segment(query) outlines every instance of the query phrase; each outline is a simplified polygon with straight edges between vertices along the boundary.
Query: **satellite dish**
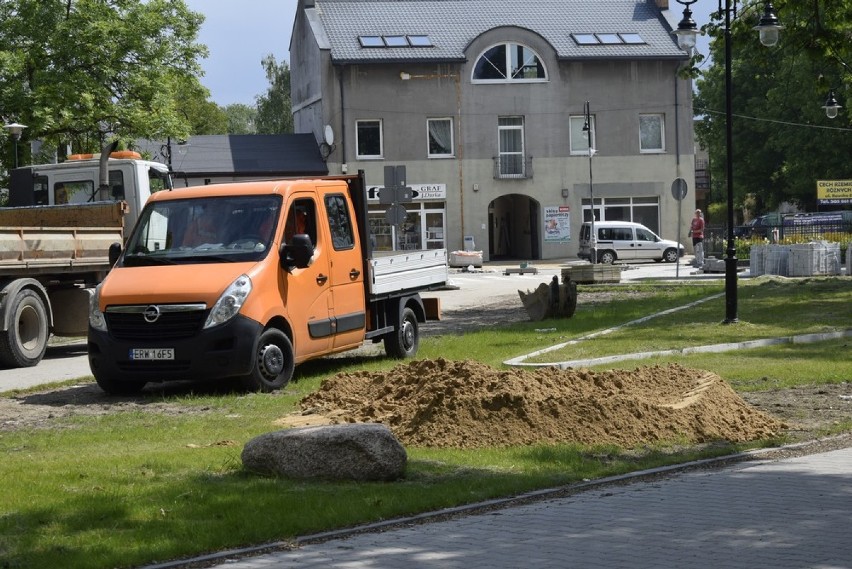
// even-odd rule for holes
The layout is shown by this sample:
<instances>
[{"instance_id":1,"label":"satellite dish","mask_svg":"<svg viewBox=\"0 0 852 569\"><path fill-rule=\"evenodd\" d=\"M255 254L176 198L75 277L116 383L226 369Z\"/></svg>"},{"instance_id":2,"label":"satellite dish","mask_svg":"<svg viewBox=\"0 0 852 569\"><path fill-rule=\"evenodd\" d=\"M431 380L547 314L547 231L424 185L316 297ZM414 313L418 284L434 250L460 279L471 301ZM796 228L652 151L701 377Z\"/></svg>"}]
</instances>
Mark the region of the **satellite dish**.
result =
<instances>
[{"instance_id":1,"label":"satellite dish","mask_svg":"<svg viewBox=\"0 0 852 569\"><path fill-rule=\"evenodd\" d=\"M326 124L324 128L324 138L327 145L333 145L334 141L334 133L331 125Z\"/></svg>"}]
</instances>

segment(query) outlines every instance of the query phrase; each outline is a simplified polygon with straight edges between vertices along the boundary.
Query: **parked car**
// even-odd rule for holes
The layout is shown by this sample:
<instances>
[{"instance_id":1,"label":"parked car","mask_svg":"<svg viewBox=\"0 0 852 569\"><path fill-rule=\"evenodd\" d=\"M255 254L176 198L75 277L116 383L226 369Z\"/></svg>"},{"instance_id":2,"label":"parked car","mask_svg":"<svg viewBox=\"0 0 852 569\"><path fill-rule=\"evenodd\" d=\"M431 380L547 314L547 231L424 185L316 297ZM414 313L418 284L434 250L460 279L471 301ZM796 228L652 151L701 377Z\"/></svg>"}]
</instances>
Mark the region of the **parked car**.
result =
<instances>
[{"instance_id":1,"label":"parked car","mask_svg":"<svg viewBox=\"0 0 852 569\"><path fill-rule=\"evenodd\" d=\"M802 213L788 214L770 213L756 217L745 224L734 228L734 237L745 238L771 238L774 230L778 230L780 237L795 235L816 235L828 232L846 232L852 230L852 212L847 211Z\"/></svg>"},{"instance_id":2,"label":"parked car","mask_svg":"<svg viewBox=\"0 0 852 569\"><path fill-rule=\"evenodd\" d=\"M658 261L674 262L685 253L683 246L673 241L663 239L646 227L638 223L619 221L601 221L594 224L597 235L595 251L591 246L591 222L582 223L578 257L592 261L593 255L598 263L611 264L617 261Z\"/></svg>"}]
</instances>

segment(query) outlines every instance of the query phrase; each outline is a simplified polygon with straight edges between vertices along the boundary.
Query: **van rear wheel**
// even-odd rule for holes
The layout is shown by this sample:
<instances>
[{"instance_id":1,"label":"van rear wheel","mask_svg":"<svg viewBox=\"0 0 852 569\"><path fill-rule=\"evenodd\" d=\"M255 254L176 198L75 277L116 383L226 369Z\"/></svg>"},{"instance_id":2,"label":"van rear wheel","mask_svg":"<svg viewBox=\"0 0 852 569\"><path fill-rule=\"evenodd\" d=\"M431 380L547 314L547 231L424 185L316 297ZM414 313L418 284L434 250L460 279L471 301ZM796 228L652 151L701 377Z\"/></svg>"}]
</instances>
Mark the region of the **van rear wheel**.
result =
<instances>
[{"instance_id":1,"label":"van rear wheel","mask_svg":"<svg viewBox=\"0 0 852 569\"><path fill-rule=\"evenodd\" d=\"M616 259L616 254L612 251L606 250L598 253L597 259L599 263L604 264L610 264L610 265L614 263Z\"/></svg>"},{"instance_id":2,"label":"van rear wheel","mask_svg":"<svg viewBox=\"0 0 852 569\"><path fill-rule=\"evenodd\" d=\"M417 353L419 346L419 328L416 316L413 310L406 307L403 310L399 325L396 330L388 334L384 338L384 346L387 355L391 357L401 359L413 357Z\"/></svg>"}]
</instances>

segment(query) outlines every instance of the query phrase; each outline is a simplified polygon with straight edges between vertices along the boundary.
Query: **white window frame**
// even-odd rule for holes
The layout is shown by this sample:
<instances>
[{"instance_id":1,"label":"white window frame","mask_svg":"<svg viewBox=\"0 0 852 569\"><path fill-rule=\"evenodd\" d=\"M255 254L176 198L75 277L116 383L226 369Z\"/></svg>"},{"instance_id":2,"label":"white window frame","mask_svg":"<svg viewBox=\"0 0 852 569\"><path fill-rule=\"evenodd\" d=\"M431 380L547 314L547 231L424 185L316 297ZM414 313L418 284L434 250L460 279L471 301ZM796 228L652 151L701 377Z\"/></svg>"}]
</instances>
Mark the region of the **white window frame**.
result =
<instances>
[{"instance_id":1,"label":"white window frame","mask_svg":"<svg viewBox=\"0 0 852 569\"><path fill-rule=\"evenodd\" d=\"M536 50L524 44L517 42L501 42L492 45L482 51L476 59L471 71L471 83L495 84L512 83L541 83L549 81L549 74L546 66L541 56ZM514 77L512 74L512 48L520 47L531 52L543 69L544 77L540 78L534 78ZM478 79L475 75L481 59L491 50L502 45L505 49L505 56L504 69L498 71L505 73L505 77L493 79Z\"/></svg>"},{"instance_id":2,"label":"white window frame","mask_svg":"<svg viewBox=\"0 0 852 569\"><path fill-rule=\"evenodd\" d=\"M454 149L454 122L452 117L437 117L435 118L428 118L426 122L427 150L427 154L428 158L451 158L455 156ZM432 132L430 127L433 122L449 122L449 153L432 153L430 141L431 141Z\"/></svg>"},{"instance_id":3,"label":"white window frame","mask_svg":"<svg viewBox=\"0 0 852 569\"><path fill-rule=\"evenodd\" d=\"M582 134L582 128L585 124L585 115L571 115L569 118L569 145L570 154L574 156L588 156L589 152L589 146L588 142ZM591 148L596 149L596 138L595 115L590 115L591 141ZM579 125L580 140L577 140L575 134L575 125Z\"/></svg>"},{"instance_id":4,"label":"white window frame","mask_svg":"<svg viewBox=\"0 0 852 569\"><path fill-rule=\"evenodd\" d=\"M383 148L383 123L382 119L362 119L360 120L356 120L356 127L355 131L356 137L356 159L384 159ZM379 154L361 154L360 152L359 127L364 123L378 123L379 139Z\"/></svg>"},{"instance_id":5,"label":"white window frame","mask_svg":"<svg viewBox=\"0 0 852 569\"><path fill-rule=\"evenodd\" d=\"M648 113L639 115L639 141L640 153L645 154L655 154L664 153L666 148L665 133L665 115L662 113ZM646 148L644 146L642 132L643 119L649 119L654 118L658 119L659 129L660 147Z\"/></svg>"},{"instance_id":6,"label":"white window frame","mask_svg":"<svg viewBox=\"0 0 852 569\"><path fill-rule=\"evenodd\" d=\"M500 164L500 178L524 178L526 174L525 139L525 120L523 115L512 115L498 117L498 153ZM521 147L519 151L507 151L502 148L502 138L501 134L505 131L517 131L520 135L520 145ZM520 172L503 173L503 158L509 156L520 156ZM517 119L520 124L504 125L499 124L501 119Z\"/></svg>"}]
</instances>

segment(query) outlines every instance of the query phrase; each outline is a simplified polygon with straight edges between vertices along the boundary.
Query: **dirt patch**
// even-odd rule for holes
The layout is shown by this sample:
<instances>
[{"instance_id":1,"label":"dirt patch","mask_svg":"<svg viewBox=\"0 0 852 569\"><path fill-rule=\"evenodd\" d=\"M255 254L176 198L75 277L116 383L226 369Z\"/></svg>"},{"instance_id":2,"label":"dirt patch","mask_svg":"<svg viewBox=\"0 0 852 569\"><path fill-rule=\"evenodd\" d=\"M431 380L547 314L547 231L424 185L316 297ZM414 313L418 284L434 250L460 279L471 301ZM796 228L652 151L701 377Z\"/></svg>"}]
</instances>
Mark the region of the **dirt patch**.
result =
<instances>
[{"instance_id":1,"label":"dirt patch","mask_svg":"<svg viewBox=\"0 0 852 569\"><path fill-rule=\"evenodd\" d=\"M176 416L203 413L209 409L190 407L153 398L149 396L129 397L115 397L106 395L94 382L11 397L0 397L0 431L27 428L52 428L60 424L67 425L62 419L74 416L102 416L126 412L141 412Z\"/></svg>"},{"instance_id":2,"label":"dirt patch","mask_svg":"<svg viewBox=\"0 0 852 569\"><path fill-rule=\"evenodd\" d=\"M555 443L613 444L628 448L663 441L702 443L720 440L740 442L777 436L786 426L783 422L746 404L721 378L712 373L676 365L642 367L632 371L559 370L555 368L501 370L473 361L455 362L441 359L417 361L397 366L389 372L361 372L338 375L325 381L320 389L302 400L303 416L322 416L332 423L359 422L379 422L387 425L404 444L416 446L467 448Z\"/></svg>"}]
</instances>

